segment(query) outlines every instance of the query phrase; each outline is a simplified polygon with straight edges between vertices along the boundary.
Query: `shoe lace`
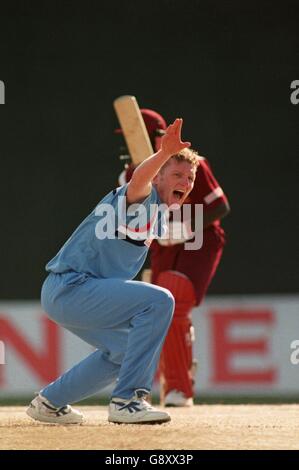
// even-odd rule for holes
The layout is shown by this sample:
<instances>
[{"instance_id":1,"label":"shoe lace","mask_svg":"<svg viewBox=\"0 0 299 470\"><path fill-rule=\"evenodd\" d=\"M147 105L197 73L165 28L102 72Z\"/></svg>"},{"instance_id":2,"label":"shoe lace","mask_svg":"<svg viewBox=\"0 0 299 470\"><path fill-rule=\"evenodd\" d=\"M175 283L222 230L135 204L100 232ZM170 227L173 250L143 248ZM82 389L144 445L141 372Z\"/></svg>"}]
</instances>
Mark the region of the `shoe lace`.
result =
<instances>
[{"instance_id":1,"label":"shoe lace","mask_svg":"<svg viewBox=\"0 0 299 470\"><path fill-rule=\"evenodd\" d=\"M61 413L61 412L65 414L70 412L71 408L69 405L67 405L60 407L55 407L47 401L43 400L42 403L43 406L47 409L48 413L58 414Z\"/></svg>"},{"instance_id":2,"label":"shoe lace","mask_svg":"<svg viewBox=\"0 0 299 470\"><path fill-rule=\"evenodd\" d=\"M150 403L147 402L145 397L141 397L143 398L139 398L138 401L140 403L141 407L146 409L148 410L152 410L153 408Z\"/></svg>"}]
</instances>

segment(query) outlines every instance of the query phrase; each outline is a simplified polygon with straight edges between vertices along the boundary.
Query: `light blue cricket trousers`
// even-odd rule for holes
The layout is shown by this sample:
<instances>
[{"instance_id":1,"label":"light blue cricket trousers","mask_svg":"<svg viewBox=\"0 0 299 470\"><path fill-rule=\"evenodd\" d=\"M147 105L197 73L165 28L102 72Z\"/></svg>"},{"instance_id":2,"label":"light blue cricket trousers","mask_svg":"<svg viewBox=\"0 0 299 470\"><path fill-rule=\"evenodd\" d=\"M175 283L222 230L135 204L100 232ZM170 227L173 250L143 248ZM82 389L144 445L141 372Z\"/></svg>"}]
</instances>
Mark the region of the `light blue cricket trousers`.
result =
<instances>
[{"instance_id":1,"label":"light blue cricket trousers","mask_svg":"<svg viewBox=\"0 0 299 470\"><path fill-rule=\"evenodd\" d=\"M82 400L116 381L112 396L127 399L132 397L136 389L151 390L154 377L163 343L172 318L174 307L174 298L168 290L144 282L95 278L83 273L70 272L62 274L50 273L43 284L41 298L43 308L51 319L96 348L94 352L43 389L41 393L54 405L59 407Z\"/></svg>"}]
</instances>

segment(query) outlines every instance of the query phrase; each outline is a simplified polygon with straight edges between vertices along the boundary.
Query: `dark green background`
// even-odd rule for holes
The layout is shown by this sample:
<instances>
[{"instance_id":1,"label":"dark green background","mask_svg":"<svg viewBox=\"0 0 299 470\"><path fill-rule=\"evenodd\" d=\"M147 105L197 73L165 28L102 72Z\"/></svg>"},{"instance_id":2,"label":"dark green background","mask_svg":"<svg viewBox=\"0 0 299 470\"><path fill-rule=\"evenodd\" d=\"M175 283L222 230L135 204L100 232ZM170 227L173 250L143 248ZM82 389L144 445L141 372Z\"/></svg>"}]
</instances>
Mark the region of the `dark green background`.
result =
<instances>
[{"instance_id":1,"label":"dark green background","mask_svg":"<svg viewBox=\"0 0 299 470\"><path fill-rule=\"evenodd\" d=\"M107 4L98 1L72 2L68 1L0 3L0 78L6 84L6 104L0 106L1 210L1 270L0 299L37 298L44 275L43 266L103 195L114 186L122 165L117 158L119 142L113 131L117 123L112 106L113 98L123 94L135 94L141 106L156 109L169 121L180 115L184 118L184 135L200 153L208 157L231 203L232 211L224 224L229 238L224 257L211 289L210 293L273 293L296 292L298 288L298 143L299 107L290 103L290 83L299 77L299 1L274 2L270 1L157 1L111 1Z\"/></svg>"}]
</instances>

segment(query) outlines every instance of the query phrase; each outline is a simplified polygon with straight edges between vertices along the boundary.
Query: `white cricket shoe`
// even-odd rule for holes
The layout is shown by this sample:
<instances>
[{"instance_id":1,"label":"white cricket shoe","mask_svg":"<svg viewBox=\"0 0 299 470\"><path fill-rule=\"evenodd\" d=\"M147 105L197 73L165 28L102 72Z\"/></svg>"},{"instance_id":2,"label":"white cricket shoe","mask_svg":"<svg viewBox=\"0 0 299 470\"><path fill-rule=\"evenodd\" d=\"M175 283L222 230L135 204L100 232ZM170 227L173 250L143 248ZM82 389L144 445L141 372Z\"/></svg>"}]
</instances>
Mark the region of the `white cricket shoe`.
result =
<instances>
[{"instance_id":1,"label":"white cricket shoe","mask_svg":"<svg viewBox=\"0 0 299 470\"><path fill-rule=\"evenodd\" d=\"M188 398L183 394L185 393L176 390L172 390L166 395L164 403L166 407L192 407L194 404L193 399L192 397Z\"/></svg>"},{"instance_id":2,"label":"white cricket shoe","mask_svg":"<svg viewBox=\"0 0 299 470\"><path fill-rule=\"evenodd\" d=\"M108 421L115 423L142 424L158 424L170 421L171 417L167 412L161 411L153 407L146 401L145 397L136 391L132 399L126 400L119 398L112 398L109 407Z\"/></svg>"},{"instance_id":3,"label":"white cricket shoe","mask_svg":"<svg viewBox=\"0 0 299 470\"><path fill-rule=\"evenodd\" d=\"M34 419L38 421L50 423L63 424L81 424L84 419L84 415L79 411L73 408L69 405L63 406L58 408L54 406L45 398L39 394L32 400L29 406L26 411L27 415Z\"/></svg>"}]
</instances>

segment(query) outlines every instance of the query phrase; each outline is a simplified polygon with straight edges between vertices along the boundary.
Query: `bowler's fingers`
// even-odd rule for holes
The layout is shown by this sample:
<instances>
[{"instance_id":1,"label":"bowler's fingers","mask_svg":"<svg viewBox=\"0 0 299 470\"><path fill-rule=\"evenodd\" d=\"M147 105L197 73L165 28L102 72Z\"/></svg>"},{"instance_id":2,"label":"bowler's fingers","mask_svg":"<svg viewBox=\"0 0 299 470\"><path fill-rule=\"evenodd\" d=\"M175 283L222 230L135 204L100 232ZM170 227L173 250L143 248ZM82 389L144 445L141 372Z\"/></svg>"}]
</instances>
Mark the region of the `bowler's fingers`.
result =
<instances>
[{"instance_id":1,"label":"bowler's fingers","mask_svg":"<svg viewBox=\"0 0 299 470\"><path fill-rule=\"evenodd\" d=\"M168 126L167 131L166 129L167 134L172 134L179 135L181 131L182 125L182 119L178 118L173 122L173 123Z\"/></svg>"},{"instance_id":2,"label":"bowler's fingers","mask_svg":"<svg viewBox=\"0 0 299 470\"><path fill-rule=\"evenodd\" d=\"M183 119L181 118L177 118L175 121L175 132L179 137L181 134L182 127L183 121Z\"/></svg>"},{"instance_id":3,"label":"bowler's fingers","mask_svg":"<svg viewBox=\"0 0 299 470\"><path fill-rule=\"evenodd\" d=\"M172 133L173 133L175 122L174 123L169 125L166 130L166 132L168 135Z\"/></svg>"},{"instance_id":4,"label":"bowler's fingers","mask_svg":"<svg viewBox=\"0 0 299 470\"><path fill-rule=\"evenodd\" d=\"M187 148L191 147L191 143L189 142L182 142L181 139L181 132L182 128L183 120L182 118L177 118L179 119L176 119L174 124L175 126L175 132L179 139L181 143L182 148Z\"/></svg>"},{"instance_id":5,"label":"bowler's fingers","mask_svg":"<svg viewBox=\"0 0 299 470\"><path fill-rule=\"evenodd\" d=\"M191 142L182 142L182 148L187 148L191 147Z\"/></svg>"},{"instance_id":6,"label":"bowler's fingers","mask_svg":"<svg viewBox=\"0 0 299 470\"><path fill-rule=\"evenodd\" d=\"M182 128L183 120L182 118L178 118L167 128L167 132L169 135L171 134L175 135L177 137L181 144L181 148L187 148L191 147L191 143L187 141L188 142L182 142L181 139L181 132Z\"/></svg>"}]
</instances>

